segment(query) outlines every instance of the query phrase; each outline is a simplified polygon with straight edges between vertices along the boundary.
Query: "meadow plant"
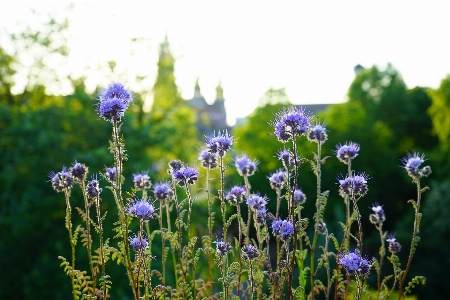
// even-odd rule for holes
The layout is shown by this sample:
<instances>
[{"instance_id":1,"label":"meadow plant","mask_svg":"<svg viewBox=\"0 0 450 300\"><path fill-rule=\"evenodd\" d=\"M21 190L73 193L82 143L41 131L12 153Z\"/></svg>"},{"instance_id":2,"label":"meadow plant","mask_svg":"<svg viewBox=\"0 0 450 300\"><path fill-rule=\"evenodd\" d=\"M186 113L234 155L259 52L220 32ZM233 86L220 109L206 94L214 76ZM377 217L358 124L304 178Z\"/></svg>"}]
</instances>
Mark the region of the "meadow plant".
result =
<instances>
[{"instance_id":1,"label":"meadow plant","mask_svg":"<svg viewBox=\"0 0 450 300\"><path fill-rule=\"evenodd\" d=\"M347 299L351 294L356 300L368 293L367 278L371 271L377 272L377 299L388 299L397 289L398 299L403 299L417 283L425 284L425 278L417 275L407 284L406 280L419 240L421 194L429 188L421 186L421 178L431 175L430 167L422 165L426 160L423 154L413 152L402 159L402 166L417 186L417 200L409 200L415 212L411 245L404 269L397 254L403 249L395 234L385 232L383 226L388 214L379 203L372 204L368 218L380 234L379 258L367 256L363 246L363 232L359 202L369 191L370 176L364 172L354 172L351 162L359 155L360 147L355 141L337 145L334 151L336 158L347 166L346 174L337 176L337 187L331 187L342 197L345 219L340 222L342 233L330 233L323 219L330 191L322 189L322 166L329 157L322 157L322 148L329 137L325 123L311 122L313 116L302 108L293 106L283 109L274 116L272 134L285 146L274 155L280 162L280 168L267 176L269 186L276 191L276 200L251 189L249 177L256 173L259 162L245 154L237 155L232 161L243 181L225 189L225 170L229 161L225 159L236 140L225 130L206 137L205 148L198 154L198 159L206 170L206 188L195 189L200 178L198 170L179 160L169 162L168 178L161 178L153 185L147 171L134 173L131 179L134 187L126 192L122 190L124 163L127 157L124 139L120 132L121 122L125 112L132 102L132 94L121 83L111 83L98 97L97 110L99 117L111 123L112 135L109 148L114 160L114 165L88 178L89 168L76 160L70 168L48 174L54 191L64 193L66 204L65 226L68 232L71 249L71 259L60 257L64 270L70 279L73 299L108 299L112 286L107 264L116 263L123 266L134 299L306 299L322 298ZM315 212L307 212L312 220L304 218L303 205L308 199L299 185L299 166L304 163L310 164L317 180L315 198ZM191 229L191 216L198 197L203 197L199 191L205 191L208 206L207 233ZM113 233L103 231L106 211L102 211L102 196L106 188L112 195L118 212ZM72 225L71 191L76 185L82 190L85 208L76 208L84 224ZM318 146L311 158L302 158L298 153L298 140L304 138ZM80 239L88 256L88 266L79 266L76 262L76 245ZM392 266L392 274L386 275L381 272L386 254L386 242L390 253L388 260ZM152 244L158 234L161 238L161 257L152 255ZM219 190L213 191L211 172L219 172ZM220 208L222 222L214 222L214 208ZM230 235L228 230L237 221L238 237ZM270 200L276 201L276 210L272 212L266 207ZM166 258L171 254L173 270L168 271ZM155 269L151 262L156 259L161 261L161 269ZM319 272L326 273L326 284L318 279ZM242 215L242 206L248 210L248 216ZM287 214L283 216L281 207L287 207ZM176 282L173 286L168 286L169 278ZM354 222L357 227L357 235L352 230ZM213 240L213 232L222 234ZM94 206L96 218L91 217ZM174 209L175 220L170 219ZM204 256L208 262L201 265ZM139 228L134 233L131 228Z\"/></svg>"}]
</instances>

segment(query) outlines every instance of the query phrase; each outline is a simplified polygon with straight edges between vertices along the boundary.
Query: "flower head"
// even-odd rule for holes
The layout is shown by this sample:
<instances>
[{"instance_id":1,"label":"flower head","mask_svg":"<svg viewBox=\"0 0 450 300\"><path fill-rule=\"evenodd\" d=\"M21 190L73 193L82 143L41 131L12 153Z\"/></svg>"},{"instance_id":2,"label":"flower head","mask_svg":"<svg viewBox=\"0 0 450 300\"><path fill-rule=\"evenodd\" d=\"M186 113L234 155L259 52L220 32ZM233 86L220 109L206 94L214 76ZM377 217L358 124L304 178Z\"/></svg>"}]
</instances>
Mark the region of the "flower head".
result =
<instances>
[{"instance_id":1,"label":"flower head","mask_svg":"<svg viewBox=\"0 0 450 300\"><path fill-rule=\"evenodd\" d=\"M430 175L431 173L431 167L427 166L421 169L419 169L420 165L426 160L424 154L420 154L416 152L412 153L414 154L407 153L406 157L402 158L403 167L407 170L408 175L414 179L415 180L422 177L426 177Z\"/></svg>"},{"instance_id":2,"label":"flower head","mask_svg":"<svg viewBox=\"0 0 450 300\"><path fill-rule=\"evenodd\" d=\"M294 190L294 202L296 206L304 204L306 200L306 196L302 191L301 189L298 189Z\"/></svg>"},{"instance_id":3,"label":"flower head","mask_svg":"<svg viewBox=\"0 0 450 300\"><path fill-rule=\"evenodd\" d=\"M86 165L79 163L76 160L73 165L69 170L70 174L71 174L72 178L76 179L79 182L81 182L85 180L88 172L88 167L86 167Z\"/></svg>"},{"instance_id":4,"label":"flower head","mask_svg":"<svg viewBox=\"0 0 450 300\"><path fill-rule=\"evenodd\" d=\"M312 116L304 111L302 107L291 106L287 109L285 108L283 109L275 115L275 120L270 125L275 129L274 134L277 136L278 140L284 143L290 140L295 136L300 136L306 133L310 126L310 120Z\"/></svg>"},{"instance_id":5,"label":"flower head","mask_svg":"<svg viewBox=\"0 0 450 300\"><path fill-rule=\"evenodd\" d=\"M348 164L350 160L351 160L357 156L360 149L360 146L356 143L352 142L348 142L343 145L340 144L336 145L336 149L334 152L339 160L343 163Z\"/></svg>"},{"instance_id":6,"label":"flower head","mask_svg":"<svg viewBox=\"0 0 450 300\"><path fill-rule=\"evenodd\" d=\"M285 168L289 168L293 163L293 153L285 148L285 149L279 151L276 156L281 162L282 160L283 165Z\"/></svg>"},{"instance_id":7,"label":"flower head","mask_svg":"<svg viewBox=\"0 0 450 300\"><path fill-rule=\"evenodd\" d=\"M52 186L55 191L60 192L65 191L63 190L72 188L74 181L74 180L69 172L66 167L63 167L61 171L57 173L53 172L53 171L49 173L50 183L51 181Z\"/></svg>"},{"instance_id":8,"label":"flower head","mask_svg":"<svg viewBox=\"0 0 450 300\"><path fill-rule=\"evenodd\" d=\"M318 220L315 230L317 230L315 231L321 234L326 234L327 230L326 225L326 223L321 220Z\"/></svg>"},{"instance_id":9,"label":"flower head","mask_svg":"<svg viewBox=\"0 0 450 300\"><path fill-rule=\"evenodd\" d=\"M258 223L259 224L263 225L269 217L268 217L267 213L267 209L264 208L256 211L256 220Z\"/></svg>"},{"instance_id":10,"label":"flower head","mask_svg":"<svg viewBox=\"0 0 450 300\"><path fill-rule=\"evenodd\" d=\"M151 182L147 172L143 172L141 173L136 173L132 175L133 177L134 187L139 190L146 190L150 188L151 186Z\"/></svg>"},{"instance_id":11,"label":"flower head","mask_svg":"<svg viewBox=\"0 0 450 300\"><path fill-rule=\"evenodd\" d=\"M251 245L246 245L242 247L242 257L247 260L251 261L259 257L259 252L257 248L255 246Z\"/></svg>"},{"instance_id":12,"label":"flower head","mask_svg":"<svg viewBox=\"0 0 450 300\"><path fill-rule=\"evenodd\" d=\"M256 160L253 160L249 159L247 155L243 155L235 157L235 165L240 176L252 176L255 172L257 169L257 165L260 163Z\"/></svg>"},{"instance_id":13,"label":"flower head","mask_svg":"<svg viewBox=\"0 0 450 300\"><path fill-rule=\"evenodd\" d=\"M243 198L244 197L246 193L246 189L245 187L237 186L233 186L226 196L225 199L233 204L236 204L242 202Z\"/></svg>"},{"instance_id":14,"label":"flower head","mask_svg":"<svg viewBox=\"0 0 450 300\"><path fill-rule=\"evenodd\" d=\"M157 183L155 184L153 189L154 193L154 197L159 200L168 200L172 194L172 192L168 183L166 182L160 182L162 183Z\"/></svg>"},{"instance_id":15,"label":"flower head","mask_svg":"<svg viewBox=\"0 0 450 300\"><path fill-rule=\"evenodd\" d=\"M172 175L173 179L176 181L179 186L185 186L189 184L192 185L198 180L198 171L192 168L188 167L181 167L180 169L175 171Z\"/></svg>"},{"instance_id":16,"label":"flower head","mask_svg":"<svg viewBox=\"0 0 450 300\"><path fill-rule=\"evenodd\" d=\"M400 243L396 241L395 237L395 233L393 234L391 233L387 235L387 240L386 240L389 244L389 248L388 248L390 252L394 254L399 252L401 251L401 247Z\"/></svg>"},{"instance_id":17,"label":"flower head","mask_svg":"<svg viewBox=\"0 0 450 300\"><path fill-rule=\"evenodd\" d=\"M372 203L372 208L371 208L374 213L369 216L369 219L372 224L376 224L383 223L385 220L385 216L383 208L377 202L373 204Z\"/></svg>"},{"instance_id":18,"label":"flower head","mask_svg":"<svg viewBox=\"0 0 450 300\"><path fill-rule=\"evenodd\" d=\"M281 189L285 180L286 180L287 174L280 169L270 175L268 178L270 182L270 185L272 189Z\"/></svg>"},{"instance_id":19,"label":"flower head","mask_svg":"<svg viewBox=\"0 0 450 300\"><path fill-rule=\"evenodd\" d=\"M364 196L367 192L368 190L367 181L369 178L367 174L363 173L359 173L358 175L348 176L343 179L338 179L340 187L339 192L341 196L345 198L345 196L351 196L352 194L356 196Z\"/></svg>"},{"instance_id":20,"label":"flower head","mask_svg":"<svg viewBox=\"0 0 450 300\"><path fill-rule=\"evenodd\" d=\"M89 181L86 187L86 195L88 198L89 199L93 199L97 197L98 197L102 190L99 186L99 181L98 181L96 176L93 175L91 181Z\"/></svg>"},{"instance_id":21,"label":"flower head","mask_svg":"<svg viewBox=\"0 0 450 300\"><path fill-rule=\"evenodd\" d=\"M134 202L130 203L127 210L127 214L133 216L142 220L150 220L154 218L155 209L153 205L153 204L141 199L136 199Z\"/></svg>"},{"instance_id":22,"label":"flower head","mask_svg":"<svg viewBox=\"0 0 450 300\"><path fill-rule=\"evenodd\" d=\"M278 219L273 222L272 225L272 229L275 235L279 235L280 236L282 240L286 241L290 239L294 233L294 226L292 222L288 219L282 221L279 217Z\"/></svg>"},{"instance_id":23,"label":"flower head","mask_svg":"<svg viewBox=\"0 0 450 300\"><path fill-rule=\"evenodd\" d=\"M216 245L216 252L217 256L222 257L223 257L229 252L232 250L232 246L227 242L221 241L216 241L212 243L215 243Z\"/></svg>"},{"instance_id":24,"label":"flower head","mask_svg":"<svg viewBox=\"0 0 450 300\"><path fill-rule=\"evenodd\" d=\"M107 178L111 183L115 181L116 179L116 168L114 167L110 167L112 168L105 168L105 174Z\"/></svg>"},{"instance_id":25,"label":"flower head","mask_svg":"<svg viewBox=\"0 0 450 300\"><path fill-rule=\"evenodd\" d=\"M256 210L260 210L265 209L265 207L267 203L267 198L266 196L262 197L260 195L254 194L252 195L250 195L247 199L247 206L248 204L249 208L252 208Z\"/></svg>"},{"instance_id":26,"label":"flower head","mask_svg":"<svg viewBox=\"0 0 450 300\"><path fill-rule=\"evenodd\" d=\"M219 154L217 155L221 157L225 156L226 152L231 149L231 145L233 144L233 136L232 136L226 131L222 132L221 134L220 130L217 135L210 135L207 139L206 145L210 153L214 153Z\"/></svg>"},{"instance_id":27,"label":"flower head","mask_svg":"<svg viewBox=\"0 0 450 300\"><path fill-rule=\"evenodd\" d=\"M98 104L97 102L99 116L103 118L108 121L120 121L121 117L123 117L125 112L132 100L132 95L121 83L115 82L116 83L111 83L108 87L102 90L98 98Z\"/></svg>"},{"instance_id":28,"label":"flower head","mask_svg":"<svg viewBox=\"0 0 450 300\"><path fill-rule=\"evenodd\" d=\"M143 235L140 237L139 237L135 235L129 237L129 241L131 246L134 251L144 250L148 247L149 243L148 242L148 238L144 235Z\"/></svg>"},{"instance_id":29,"label":"flower head","mask_svg":"<svg viewBox=\"0 0 450 300\"><path fill-rule=\"evenodd\" d=\"M326 126L325 123L321 124L317 122L313 127L311 127L308 133L307 137L309 141L317 143L323 143L327 140L328 136L327 135L327 131L325 127Z\"/></svg>"},{"instance_id":30,"label":"flower head","mask_svg":"<svg viewBox=\"0 0 450 300\"><path fill-rule=\"evenodd\" d=\"M183 168L183 163L179 160L173 160L168 163L169 165L169 169L167 171L169 175L173 175L174 172L180 170L182 166Z\"/></svg>"},{"instance_id":31,"label":"flower head","mask_svg":"<svg viewBox=\"0 0 450 300\"><path fill-rule=\"evenodd\" d=\"M352 252L350 251L346 253L342 253L339 260L339 264L346 270L348 274L353 275L357 274L362 275L364 276L368 274L370 269L371 261L366 258L361 256L358 249L357 249Z\"/></svg>"},{"instance_id":32,"label":"flower head","mask_svg":"<svg viewBox=\"0 0 450 300\"><path fill-rule=\"evenodd\" d=\"M202 163L202 166L207 169L213 169L217 167L217 162L218 154L216 153L211 153L207 150L202 150L198 158Z\"/></svg>"}]
</instances>

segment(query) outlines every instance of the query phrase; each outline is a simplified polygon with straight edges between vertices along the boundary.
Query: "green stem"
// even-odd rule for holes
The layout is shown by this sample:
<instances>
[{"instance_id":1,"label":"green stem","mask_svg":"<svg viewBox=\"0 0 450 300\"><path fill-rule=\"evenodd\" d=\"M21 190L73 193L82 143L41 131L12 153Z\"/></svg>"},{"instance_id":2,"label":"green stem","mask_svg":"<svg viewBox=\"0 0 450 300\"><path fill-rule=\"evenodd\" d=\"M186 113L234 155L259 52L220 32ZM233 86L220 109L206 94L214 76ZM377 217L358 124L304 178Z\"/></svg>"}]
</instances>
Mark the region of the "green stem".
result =
<instances>
[{"instance_id":1,"label":"green stem","mask_svg":"<svg viewBox=\"0 0 450 300\"><path fill-rule=\"evenodd\" d=\"M101 214L100 207L100 198L98 195L96 198L96 207L99 230L100 248L100 254L102 267L103 287L103 297L107 297L106 276L106 271L104 255L103 246L103 231Z\"/></svg>"},{"instance_id":2,"label":"green stem","mask_svg":"<svg viewBox=\"0 0 450 300\"><path fill-rule=\"evenodd\" d=\"M71 278L72 292L74 300L77 300L78 298L75 292L74 269L75 271L75 242L73 236L72 230L71 213L71 207L69 199L70 197L70 193L68 189L64 189L66 204L66 227L69 233L69 237L71 246L71 269L70 276Z\"/></svg>"}]
</instances>

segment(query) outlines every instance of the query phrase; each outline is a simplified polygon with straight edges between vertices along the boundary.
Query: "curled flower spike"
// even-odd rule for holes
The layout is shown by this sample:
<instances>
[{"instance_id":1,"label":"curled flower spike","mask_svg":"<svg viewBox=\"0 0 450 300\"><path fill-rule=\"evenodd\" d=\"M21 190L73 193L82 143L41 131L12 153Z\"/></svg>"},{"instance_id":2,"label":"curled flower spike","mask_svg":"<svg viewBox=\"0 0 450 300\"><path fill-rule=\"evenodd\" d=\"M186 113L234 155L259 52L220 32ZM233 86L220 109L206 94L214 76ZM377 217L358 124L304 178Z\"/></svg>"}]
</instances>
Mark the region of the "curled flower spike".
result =
<instances>
[{"instance_id":1,"label":"curled flower spike","mask_svg":"<svg viewBox=\"0 0 450 300\"><path fill-rule=\"evenodd\" d=\"M247 200L247 206L248 204L249 208L252 208L256 210L260 210L265 209L265 207L267 203L267 198L266 196L262 197L254 194L255 195L250 195L248 199Z\"/></svg>"},{"instance_id":2,"label":"curled flower spike","mask_svg":"<svg viewBox=\"0 0 450 300\"><path fill-rule=\"evenodd\" d=\"M180 169L174 172L172 176L173 180L177 181L177 184L182 187L188 185L193 185L198 179L198 171L192 168L188 167L181 167Z\"/></svg>"},{"instance_id":3,"label":"curled flower spike","mask_svg":"<svg viewBox=\"0 0 450 300\"><path fill-rule=\"evenodd\" d=\"M232 250L232 246L227 242L221 241L214 241L213 243L217 244L216 245L216 255L220 257L224 257L229 252Z\"/></svg>"},{"instance_id":4,"label":"curled flower spike","mask_svg":"<svg viewBox=\"0 0 450 300\"><path fill-rule=\"evenodd\" d=\"M259 257L259 252L257 248L255 246L251 245L246 245L242 247L242 257L247 260L251 261Z\"/></svg>"},{"instance_id":5,"label":"curled flower spike","mask_svg":"<svg viewBox=\"0 0 450 300\"><path fill-rule=\"evenodd\" d=\"M277 190L277 189L281 189L285 180L287 176L287 174L281 170L277 170L275 173L269 174L271 175L267 178L269 179L271 188Z\"/></svg>"},{"instance_id":6,"label":"curled flower spike","mask_svg":"<svg viewBox=\"0 0 450 300\"><path fill-rule=\"evenodd\" d=\"M360 149L360 146L356 143L352 142L348 142L343 145L340 144L336 145L336 149L334 152L338 159L342 162L346 164L348 164L351 160L357 156Z\"/></svg>"},{"instance_id":7,"label":"curled flower spike","mask_svg":"<svg viewBox=\"0 0 450 300\"><path fill-rule=\"evenodd\" d=\"M395 237L395 233L393 234L391 233L387 235L387 240L386 240L389 244L389 251L393 254L397 253L401 251L401 247L400 243L396 241Z\"/></svg>"},{"instance_id":8,"label":"curled flower spike","mask_svg":"<svg viewBox=\"0 0 450 300\"><path fill-rule=\"evenodd\" d=\"M309 113L305 113L303 107L298 107L292 106L287 109L283 109L275 115L275 119L270 125L275 129L274 133L277 137L279 141L285 143L290 140L295 136L300 136L306 133L310 126L310 120L312 117Z\"/></svg>"},{"instance_id":9,"label":"curled flower spike","mask_svg":"<svg viewBox=\"0 0 450 300\"><path fill-rule=\"evenodd\" d=\"M293 163L293 153L290 151L286 149L285 149L278 151L276 156L281 162L282 160L283 165L285 168L289 168Z\"/></svg>"},{"instance_id":10,"label":"curled flower spike","mask_svg":"<svg viewBox=\"0 0 450 300\"><path fill-rule=\"evenodd\" d=\"M218 156L217 153L211 153L207 150L202 150L198 158L202 163L202 166L207 169L213 169L217 167L217 160Z\"/></svg>"},{"instance_id":11,"label":"curled flower spike","mask_svg":"<svg viewBox=\"0 0 450 300\"><path fill-rule=\"evenodd\" d=\"M226 131L222 132L221 134L220 130L217 135L210 135L207 139L206 145L210 153L216 153L218 156L223 157L225 156L226 152L230 150L233 143L233 139L235 139Z\"/></svg>"},{"instance_id":12,"label":"curled flower spike","mask_svg":"<svg viewBox=\"0 0 450 300\"><path fill-rule=\"evenodd\" d=\"M237 186L233 186L229 192L227 194L225 198L228 201L233 204L236 204L242 202L243 198L244 197L246 192L246 188L245 187Z\"/></svg>"},{"instance_id":13,"label":"curled flower spike","mask_svg":"<svg viewBox=\"0 0 450 300\"><path fill-rule=\"evenodd\" d=\"M54 190L58 192L62 192L66 189L71 189L74 183L74 180L69 172L66 167L63 167L61 171L57 173L51 172L49 174L50 181Z\"/></svg>"},{"instance_id":14,"label":"curled flower spike","mask_svg":"<svg viewBox=\"0 0 450 300\"><path fill-rule=\"evenodd\" d=\"M100 117L108 121L120 121L129 105L132 101L132 94L120 83L114 82L116 83L111 83L108 87L101 91L99 96L97 105L98 107L97 111Z\"/></svg>"},{"instance_id":15,"label":"curled flower spike","mask_svg":"<svg viewBox=\"0 0 450 300\"><path fill-rule=\"evenodd\" d=\"M141 199L138 199L133 202L129 206L126 213L142 220L150 220L154 218L155 209L153 205L153 204Z\"/></svg>"},{"instance_id":16,"label":"curled flower spike","mask_svg":"<svg viewBox=\"0 0 450 300\"><path fill-rule=\"evenodd\" d=\"M86 167L86 165L79 163L75 160L74 164L73 165L69 170L71 176L79 182L81 182L85 180L88 172L88 167Z\"/></svg>"},{"instance_id":17,"label":"curled flower spike","mask_svg":"<svg viewBox=\"0 0 450 300\"><path fill-rule=\"evenodd\" d=\"M294 233L294 226L292 222L288 219L283 221L279 218L273 222L272 225L272 229L275 235L279 235L283 241L287 241L291 238Z\"/></svg>"},{"instance_id":18,"label":"curled flower spike","mask_svg":"<svg viewBox=\"0 0 450 300\"><path fill-rule=\"evenodd\" d=\"M350 176L348 176L343 179L338 179L340 186L339 192L341 196L341 197L345 198L345 196L351 196L353 192L354 196L364 196L367 192L368 190L367 181L369 178L367 174L363 173L359 173L358 175Z\"/></svg>"},{"instance_id":19,"label":"curled flower spike","mask_svg":"<svg viewBox=\"0 0 450 300\"><path fill-rule=\"evenodd\" d=\"M149 243L148 242L148 238L144 235L142 235L139 239L139 237L135 235L128 237L131 246L134 251L144 250L148 247Z\"/></svg>"},{"instance_id":20,"label":"curled flower spike","mask_svg":"<svg viewBox=\"0 0 450 300\"><path fill-rule=\"evenodd\" d=\"M99 186L99 181L98 181L96 176L93 175L91 181L89 181L86 187L86 195L88 198L89 199L93 199L97 197L98 197L102 190Z\"/></svg>"},{"instance_id":21,"label":"curled flower spike","mask_svg":"<svg viewBox=\"0 0 450 300\"><path fill-rule=\"evenodd\" d=\"M409 176L413 178L415 180L420 178L429 176L431 173L431 167L427 166L421 169L419 169L420 165L426 160L424 154L420 154L416 152L412 153L414 154L407 153L407 156L401 159L401 160L403 164L403 168L405 168Z\"/></svg>"},{"instance_id":22,"label":"curled flower spike","mask_svg":"<svg viewBox=\"0 0 450 300\"><path fill-rule=\"evenodd\" d=\"M139 190L146 190L150 188L151 186L151 182L147 172L143 172L141 173L137 173L132 175L133 177L134 187Z\"/></svg>"},{"instance_id":23,"label":"curled flower spike","mask_svg":"<svg viewBox=\"0 0 450 300\"><path fill-rule=\"evenodd\" d=\"M113 182L116 180L116 168L114 167L110 167L112 168L105 168L105 174L109 182L110 180L111 184Z\"/></svg>"},{"instance_id":24,"label":"curled flower spike","mask_svg":"<svg viewBox=\"0 0 450 300\"><path fill-rule=\"evenodd\" d=\"M345 269L348 274L353 275L357 274L364 276L369 274L371 264L371 260L361 256L358 249L353 252L350 251L346 253L342 253L339 260L339 264Z\"/></svg>"},{"instance_id":25,"label":"curled flower spike","mask_svg":"<svg viewBox=\"0 0 450 300\"><path fill-rule=\"evenodd\" d=\"M159 200L167 200L172 196L172 192L170 188L169 183L165 182L160 182L162 183L156 183L154 186L153 193L154 191L154 197Z\"/></svg>"},{"instance_id":26,"label":"curled flower spike","mask_svg":"<svg viewBox=\"0 0 450 300\"><path fill-rule=\"evenodd\" d=\"M294 192L294 203L296 206L304 204L306 200L306 196L302 191L301 189L296 189Z\"/></svg>"},{"instance_id":27,"label":"curled flower spike","mask_svg":"<svg viewBox=\"0 0 450 300\"><path fill-rule=\"evenodd\" d=\"M377 202L373 204L372 203L372 208L371 208L374 213L369 216L369 219L371 223L376 225L377 224L382 223L386 220L383 208Z\"/></svg>"},{"instance_id":28,"label":"curled flower spike","mask_svg":"<svg viewBox=\"0 0 450 300\"><path fill-rule=\"evenodd\" d=\"M256 160L253 160L249 159L247 155L243 155L235 157L235 165L240 176L251 176L256 172L257 168L257 165L260 163Z\"/></svg>"},{"instance_id":29,"label":"curled flower spike","mask_svg":"<svg viewBox=\"0 0 450 300\"><path fill-rule=\"evenodd\" d=\"M325 123L321 124L317 122L313 127L311 127L308 133L307 137L309 141L317 143L324 143L327 139L328 138L327 131L325 127L326 125Z\"/></svg>"}]
</instances>

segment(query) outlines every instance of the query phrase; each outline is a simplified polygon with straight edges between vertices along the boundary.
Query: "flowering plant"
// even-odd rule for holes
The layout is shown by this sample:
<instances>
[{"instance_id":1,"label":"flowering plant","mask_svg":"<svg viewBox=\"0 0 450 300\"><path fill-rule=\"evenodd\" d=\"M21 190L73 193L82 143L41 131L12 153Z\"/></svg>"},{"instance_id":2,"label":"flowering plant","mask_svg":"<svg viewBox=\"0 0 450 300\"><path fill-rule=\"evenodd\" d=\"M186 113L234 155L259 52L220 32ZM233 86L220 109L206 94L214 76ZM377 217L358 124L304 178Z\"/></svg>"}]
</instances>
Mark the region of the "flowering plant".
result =
<instances>
[{"instance_id":1,"label":"flowering plant","mask_svg":"<svg viewBox=\"0 0 450 300\"><path fill-rule=\"evenodd\" d=\"M379 230L381 247L378 258L368 256L364 250L361 214L358 203L368 192L369 175L363 172L356 173L352 168L352 160L359 155L360 147L355 141L337 145L335 151L336 158L347 166L347 173L337 177L338 191L343 200L346 216L342 226L342 238L328 231L324 218L329 191L323 191L321 183L322 166L329 157L322 157L322 147L329 137L325 123L311 123L312 116L300 107L291 106L280 111L271 124L277 139L286 145L276 155L280 162L280 168L268 176L268 183L276 192L276 200L252 190L249 179L257 170L259 162L244 154L234 157L234 166L244 182L225 190L226 157L236 140L226 130L206 137L205 149L200 152L198 158L206 171L205 190L208 206L207 231L201 237L191 231L191 215L197 197L193 196L194 185L201 179L198 170L179 160L170 161L168 172L170 179L165 178L153 185L147 172L133 173L134 188L125 194L122 188L124 181L125 142L120 133L120 122L132 100L132 94L121 83L113 83L101 92L97 103L99 116L112 124L112 138L110 151L114 158L114 165L87 179L88 167L76 161L71 168L49 173L50 181L55 191L64 193L66 202L66 226L72 251L70 260L60 257L65 271L70 278L74 299L107 299L113 284L107 273L107 264L111 259L124 266L134 299L313 299L321 293L327 299L345 299L352 293L357 300L368 292L366 282L371 271L377 274L377 299L387 299L398 289L398 299L403 299L417 283L425 283L425 277L416 276L406 285L406 279L419 239L421 195L427 188L421 188L421 178L431 175L430 166L420 167L425 161L425 156L417 153L408 154L401 162L417 187L417 200L409 200L415 211L415 216L410 253L404 270L396 254L402 249L394 234L382 230L386 217L382 205L373 203L369 220ZM310 164L317 179L315 212L310 222L303 214L303 205L307 199L299 184L299 166L304 163ZM114 197L118 211L115 234L112 240L104 237L103 224L105 217L101 204L102 178ZM84 209L77 208L85 223L73 228L70 194L76 184L83 190ZM89 258L89 271L80 271L75 264L75 245L80 237ZM318 145L312 159L298 156L297 139L305 138ZM393 273L382 278L381 270L386 255L385 242L389 242L388 251L392 254L387 258L392 265ZM210 185L212 172L218 168L220 189L215 197ZM161 257L153 256L151 246L157 235L161 238ZM216 205L220 207L221 221L215 221L213 209ZM228 231L237 222L238 236L233 238ZM270 201L276 201L276 211L269 211L266 204ZM320 246L322 254L317 257L318 240L324 237L324 246ZM93 228L98 239L98 249L93 249ZM152 260L161 260L161 269L153 269ZM318 271L326 272L326 282L319 281ZM167 270L167 257L171 255L173 270ZM221 232L222 236L214 241L213 231ZM168 278L175 278L175 286L168 285ZM287 216L282 216L281 205L287 208ZM91 217L91 207L95 207L96 220ZM140 229L136 232L130 232L132 223ZM313 229L311 237L306 230L310 223ZM357 235L351 232L354 222L357 227ZM173 211L177 214L175 220L170 219ZM247 217L241 212L242 208L247 210ZM335 250L329 249L330 240Z\"/></svg>"}]
</instances>

